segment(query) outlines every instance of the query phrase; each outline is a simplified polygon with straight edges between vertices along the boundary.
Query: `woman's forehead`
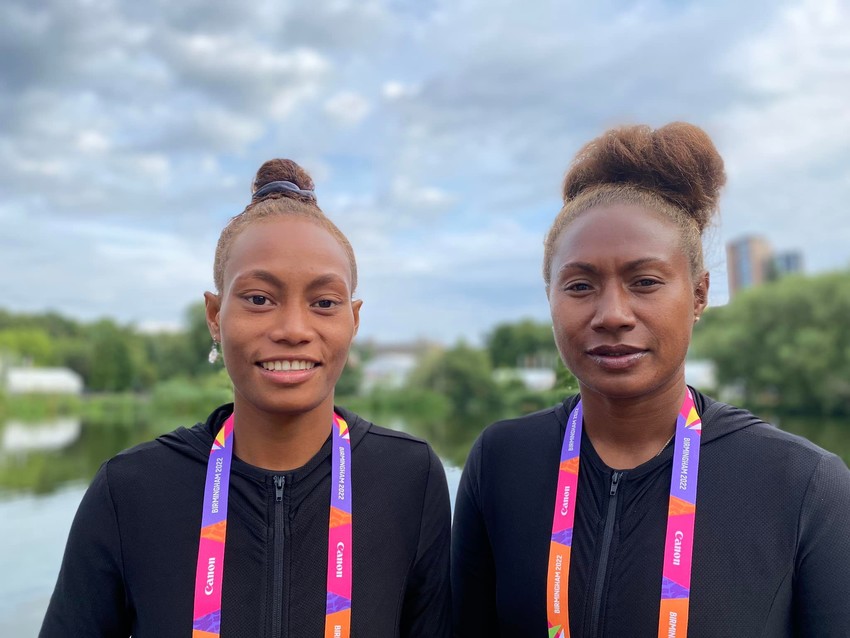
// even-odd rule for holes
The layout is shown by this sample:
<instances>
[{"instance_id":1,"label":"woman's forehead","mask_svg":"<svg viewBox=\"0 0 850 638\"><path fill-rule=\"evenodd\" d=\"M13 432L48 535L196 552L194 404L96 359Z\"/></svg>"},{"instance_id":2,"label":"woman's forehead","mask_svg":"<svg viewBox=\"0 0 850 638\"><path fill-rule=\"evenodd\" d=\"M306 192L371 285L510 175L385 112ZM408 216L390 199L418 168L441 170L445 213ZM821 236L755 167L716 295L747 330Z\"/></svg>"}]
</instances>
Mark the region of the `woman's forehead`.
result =
<instances>
[{"instance_id":1,"label":"woman's forehead","mask_svg":"<svg viewBox=\"0 0 850 638\"><path fill-rule=\"evenodd\" d=\"M324 275L335 274L342 278L350 285L351 273L347 253L336 237L321 225L308 219L288 216L281 216L257 221L249 225L234 239L225 268L225 279L231 279L247 272L269 272L282 281L295 277L300 278L319 273Z\"/></svg>"}]
</instances>

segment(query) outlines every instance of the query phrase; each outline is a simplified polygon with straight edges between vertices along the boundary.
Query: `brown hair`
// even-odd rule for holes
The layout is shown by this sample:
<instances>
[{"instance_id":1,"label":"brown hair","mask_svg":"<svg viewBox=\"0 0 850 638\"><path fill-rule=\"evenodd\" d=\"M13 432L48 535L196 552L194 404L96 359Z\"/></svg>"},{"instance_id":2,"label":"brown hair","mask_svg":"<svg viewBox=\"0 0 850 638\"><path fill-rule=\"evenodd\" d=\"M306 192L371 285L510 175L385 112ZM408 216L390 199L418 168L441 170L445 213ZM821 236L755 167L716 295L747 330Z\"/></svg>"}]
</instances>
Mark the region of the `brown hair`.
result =
<instances>
[{"instance_id":1,"label":"brown hair","mask_svg":"<svg viewBox=\"0 0 850 638\"><path fill-rule=\"evenodd\" d=\"M692 275L696 276L703 271L702 234L716 212L720 190L726 179L723 161L708 135L698 127L684 122L675 122L655 130L647 126L630 126L612 129L583 147L572 162L563 182L563 205L544 241L543 277L548 288L555 244L566 226L583 213L595 206L619 203L634 204L665 214L679 226L684 250L690 261Z\"/></svg>"},{"instance_id":2,"label":"brown hair","mask_svg":"<svg viewBox=\"0 0 850 638\"><path fill-rule=\"evenodd\" d=\"M232 242L245 227L254 222L277 216L290 215L311 220L326 230L336 238L347 254L351 270L351 290L353 294L357 284L357 267L353 250L347 238L319 207L314 194L302 191L312 191L314 187L311 177L296 163L288 159L274 159L265 162L258 170L252 186L252 195L271 182L284 181L294 184L301 192L290 190L269 193L249 203L241 213L233 217L222 231L216 248L214 266L214 280L217 292L222 293L224 270Z\"/></svg>"}]
</instances>

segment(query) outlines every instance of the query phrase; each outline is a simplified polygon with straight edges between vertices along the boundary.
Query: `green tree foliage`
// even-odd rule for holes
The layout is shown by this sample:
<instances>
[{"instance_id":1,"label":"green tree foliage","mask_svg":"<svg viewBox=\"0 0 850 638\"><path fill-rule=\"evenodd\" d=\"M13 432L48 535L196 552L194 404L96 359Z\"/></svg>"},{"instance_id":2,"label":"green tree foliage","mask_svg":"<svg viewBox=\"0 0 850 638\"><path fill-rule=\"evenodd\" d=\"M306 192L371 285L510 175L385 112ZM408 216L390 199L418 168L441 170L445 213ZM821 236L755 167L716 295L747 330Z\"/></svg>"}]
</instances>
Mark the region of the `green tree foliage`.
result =
<instances>
[{"instance_id":1,"label":"green tree foliage","mask_svg":"<svg viewBox=\"0 0 850 638\"><path fill-rule=\"evenodd\" d=\"M525 319L515 323L503 323L496 326L486 339L486 348L494 367L522 367L535 360L538 364L553 365L557 359L557 352L550 323L537 322L530 319Z\"/></svg>"},{"instance_id":2,"label":"green tree foliage","mask_svg":"<svg viewBox=\"0 0 850 638\"><path fill-rule=\"evenodd\" d=\"M350 356L335 386L335 392L336 396L353 396L359 393L363 378L363 369L361 363L354 357Z\"/></svg>"},{"instance_id":3,"label":"green tree foliage","mask_svg":"<svg viewBox=\"0 0 850 638\"><path fill-rule=\"evenodd\" d=\"M209 369L208 357L212 344L212 340L206 320L205 307L203 301L192 304L186 311L185 318L186 331L184 337L187 350L187 360L185 364L196 375L203 375L208 373Z\"/></svg>"},{"instance_id":4,"label":"green tree foliage","mask_svg":"<svg viewBox=\"0 0 850 638\"><path fill-rule=\"evenodd\" d=\"M409 423L422 436L429 440L441 455L456 464L462 464L474 439L487 424L503 416L504 406L501 388L493 378L488 352L460 343L450 349L432 351L426 354L411 374L403 394L412 399L412 405L440 408L436 413L430 414L413 411L406 414Z\"/></svg>"},{"instance_id":5,"label":"green tree foliage","mask_svg":"<svg viewBox=\"0 0 850 638\"><path fill-rule=\"evenodd\" d=\"M89 375L86 381L86 386L89 390L111 392L123 391L132 388L136 379L136 371L133 366L133 356L131 352L131 347L123 331L113 322L109 320L101 320L92 327L92 354Z\"/></svg>"},{"instance_id":6,"label":"green tree foliage","mask_svg":"<svg viewBox=\"0 0 850 638\"><path fill-rule=\"evenodd\" d=\"M809 277L790 276L773 283L744 291L727 306L709 309L695 331L692 349L695 355L715 361L719 384L740 386L747 404L772 404L781 411L824 414L850 414L850 332L847 327L850 316L850 271Z\"/></svg>"},{"instance_id":7,"label":"green tree foliage","mask_svg":"<svg viewBox=\"0 0 850 638\"><path fill-rule=\"evenodd\" d=\"M413 372L408 383L412 386L433 391L447 398L453 414L462 415L472 415L492 413L498 414L501 406L501 396L498 384L492 378L492 365L486 352L461 343L448 350L433 352L426 356Z\"/></svg>"},{"instance_id":8,"label":"green tree foliage","mask_svg":"<svg viewBox=\"0 0 850 638\"><path fill-rule=\"evenodd\" d=\"M58 360L53 349L50 335L43 329L36 327L11 327L0 330L0 355L14 363L25 363L42 366L54 365Z\"/></svg>"}]
</instances>

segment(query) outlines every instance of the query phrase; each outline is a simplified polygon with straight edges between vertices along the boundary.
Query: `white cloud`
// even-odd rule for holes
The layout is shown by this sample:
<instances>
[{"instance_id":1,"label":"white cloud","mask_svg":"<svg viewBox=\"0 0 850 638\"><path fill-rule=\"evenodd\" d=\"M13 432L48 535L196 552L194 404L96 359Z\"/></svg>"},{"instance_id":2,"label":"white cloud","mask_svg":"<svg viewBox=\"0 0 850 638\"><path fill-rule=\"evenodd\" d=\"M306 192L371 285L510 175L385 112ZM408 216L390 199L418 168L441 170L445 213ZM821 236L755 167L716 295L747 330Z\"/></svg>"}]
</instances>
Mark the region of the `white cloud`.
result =
<instances>
[{"instance_id":1,"label":"white cloud","mask_svg":"<svg viewBox=\"0 0 850 638\"><path fill-rule=\"evenodd\" d=\"M88 130L79 132L77 139L77 147L82 153L99 154L108 151L112 148L112 144L108 137L100 132L95 130Z\"/></svg>"},{"instance_id":2,"label":"white cloud","mask_svg":"<svg viewBox=\"0 0 850 638\"><path fill-rule=\"evenodd\" d=\"M381 89L382 94L385 99L392 101L406 98L415 97L419 91L419 87L414 85L405 84L398 81L389 81L384 83Z\"/></svg>"},{"instance_id":3,"label":"white cloud","mask_svg":"<svg viewBox=\"0 0 850 638\"><path fill-rule=\"evenodd\" d=\"M708 128L726 159L730 176L718 242L739 232L765 232L778 248L802 247L813 269L846 265L850 241L845 202L850 200L850 16L839 0L810 0L697 3L517 3L510 0L443 2L316 0L312 3L155 1L143 8L123 0L76 2L10 0L0 6L0 56L15 61L0 70L0 189L3 193L0 271L20 270L18 263L37 264L16 278L5 303L14 308L54 307L83 316L111 315L143 321L174 322L211 276L212 247L223 224L246 204L248 185L259 163L271 157L292 157L312 172L323 207L351 237L361 263L361 292L365 300L364 335L474 336L500 319L547 313L539 275L542 236L559 207L559 183L578 146L616 123L691 120Z\"/></svg>"},{"instance_id":4,"label":"white cloud","mask_svg":"<svg viewBox=\"0 0 850 638\"><path fill-rule=\"evenodd\" d=\"M353 126L358 124L368 115L371 110L371 106L368 100L358 93L353 91L342 91L333 95L326 100L324 104L324 111L331 119L344 126Z\"/></svg>"}]
</instances>

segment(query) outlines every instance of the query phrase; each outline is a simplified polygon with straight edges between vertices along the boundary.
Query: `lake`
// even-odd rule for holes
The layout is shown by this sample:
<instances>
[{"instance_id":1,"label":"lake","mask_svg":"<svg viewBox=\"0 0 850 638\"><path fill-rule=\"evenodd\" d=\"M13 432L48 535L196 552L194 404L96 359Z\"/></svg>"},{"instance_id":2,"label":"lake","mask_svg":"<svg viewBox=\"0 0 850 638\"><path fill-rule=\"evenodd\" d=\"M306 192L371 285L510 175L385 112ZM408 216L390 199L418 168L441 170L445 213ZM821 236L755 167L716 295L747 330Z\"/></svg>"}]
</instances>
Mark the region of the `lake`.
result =
<instances>
[{"instance_id":1,"label":"lake","mask_svg":"<svg viewBox=\"0 0 850 638\"><path fill-rule=\"evenodd\" d=\"M0 538L3 542L0 566L0 633L3 638L23 638L36 635L58 573L65 542L73 516L89 481L103 461L121 450L154 437L162 431L173 429L177 422L160 429L144 426L109 426L88 424L73 416L35 423L10 420L0 424ZM786 419L780 422L784 428L803 435L850 461L850 425L840 420ZM460 476L460 469L446 465L450 493L453 500ZM396 420L392 425L397 428L402 424Z\"/></svg>"}]
</instances>

